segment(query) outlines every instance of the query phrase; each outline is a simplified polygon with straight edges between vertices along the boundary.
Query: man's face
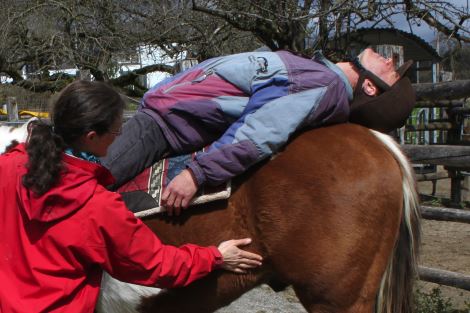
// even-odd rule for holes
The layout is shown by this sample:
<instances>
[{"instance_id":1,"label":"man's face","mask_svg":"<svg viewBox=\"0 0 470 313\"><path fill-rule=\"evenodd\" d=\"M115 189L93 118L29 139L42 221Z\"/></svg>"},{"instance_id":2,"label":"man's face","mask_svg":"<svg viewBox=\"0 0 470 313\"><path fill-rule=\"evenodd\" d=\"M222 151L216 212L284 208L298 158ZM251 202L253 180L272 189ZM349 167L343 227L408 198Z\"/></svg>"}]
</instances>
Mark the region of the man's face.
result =
<instances>
[{"instance_id":1,"label":"man's face","mask_svg":"<svg viewBox=\"0 0 470 313\"><path fill-rule=\"evenodd\" d=\"M380 55L370 48L366 48L359 56L359 60L363 67L373 73L380 78L386 83L391 86L400 78L398 74L395 69L395 64L391 58L385 58Z\"/></svg>"}]
</instances>

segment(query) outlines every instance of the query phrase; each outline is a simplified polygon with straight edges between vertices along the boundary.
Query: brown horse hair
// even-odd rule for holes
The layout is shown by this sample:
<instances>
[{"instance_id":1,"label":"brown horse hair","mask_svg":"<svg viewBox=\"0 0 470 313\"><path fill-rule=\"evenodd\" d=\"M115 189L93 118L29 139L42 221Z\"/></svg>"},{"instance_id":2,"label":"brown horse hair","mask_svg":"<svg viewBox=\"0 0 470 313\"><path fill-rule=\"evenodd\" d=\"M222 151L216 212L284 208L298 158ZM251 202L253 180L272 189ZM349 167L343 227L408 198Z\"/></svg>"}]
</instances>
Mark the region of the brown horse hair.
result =
<instances>
[{"instance_id":1,"label":"brown horse hair","mask_svg":"<svg viewBox=\"0 0 470 313\"><path fill-rule=\"evenodd\" d=\"M419 252L420 234L421 230L420 225L419 199L414 184L413 174L408 162L398 146L391 138L373 130L372 132L377 138L386 145L399 164L402 173L403 195L403 208L400 227L398 237L388 263L387 267L383 276L377 297L376 308L376 313L409 313L413 312L413 285L414 281L417 276L417 257Z\"/></svg>"}]
</instances>

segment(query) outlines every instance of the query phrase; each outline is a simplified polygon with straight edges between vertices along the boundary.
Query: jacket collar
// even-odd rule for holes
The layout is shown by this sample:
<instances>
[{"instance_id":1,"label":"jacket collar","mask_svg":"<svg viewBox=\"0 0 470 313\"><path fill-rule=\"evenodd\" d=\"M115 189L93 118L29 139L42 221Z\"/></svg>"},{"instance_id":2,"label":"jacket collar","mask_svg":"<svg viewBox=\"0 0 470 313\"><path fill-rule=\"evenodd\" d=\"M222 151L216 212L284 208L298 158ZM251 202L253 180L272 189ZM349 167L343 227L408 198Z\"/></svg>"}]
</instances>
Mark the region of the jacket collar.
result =
<instances>
[{"instance_id":1,"label":"jacket collar","mask_svg":"<svg viewBox=\"0 0 470 313\"><path fill-rule=\"evenodd\" d=\"M61 173L59 182L44 194L39 195L24 187L22 183L22 178L27 169L23 161L18 166L17 192L19 205L26 215L27 219L42 222L51 222L65 217L75 212L88 203L95 194L98 185L107 186L114 183L114 179L109 171L101 165L63 154L64 169ZM25 156L24 160L27 160L27 154L24 145L20 145L15 149Z\"/></svg>"},{"instance_id":2,"label":"jacket collar","mask_svg":"<svg viewBox=\"0 0 470 313\"><path fill-rule=\"evenodd\" d=\"M348 79L342 70L335 64L326 58L321 51L316 51L312 59L323 64L333 71L341 78L345 85L348 96L350 103L353 99L353 89Z\"/></svg>"}]
</instances>

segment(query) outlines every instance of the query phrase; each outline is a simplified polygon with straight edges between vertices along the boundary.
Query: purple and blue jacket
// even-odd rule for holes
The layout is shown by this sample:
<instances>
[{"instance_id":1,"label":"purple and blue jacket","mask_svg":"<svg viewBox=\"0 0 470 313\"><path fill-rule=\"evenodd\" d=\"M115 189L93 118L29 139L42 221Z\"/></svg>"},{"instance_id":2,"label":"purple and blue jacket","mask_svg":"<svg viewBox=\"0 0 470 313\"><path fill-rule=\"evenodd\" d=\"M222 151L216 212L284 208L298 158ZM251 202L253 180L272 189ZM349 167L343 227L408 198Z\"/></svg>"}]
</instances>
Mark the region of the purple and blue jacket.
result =
<instances>
[{"instance_id":1,"label":"purple and blue jacket","mask_svg":"<svg viewBox=\"0 0 470 313\"><path fill-rule=\"evenodd\" d=\"M285 51L278 52L250 52L209 59L190 69L160 82L144 95L140 109L154 118L160 127L174 153L191 152L211 144L207 152L200 154L188 166L192 171L199 186L204 184L218 185L243 172L252 165L276 153L288 140L293 133L304 127L315 127L348 121L349 103L352 99L352 88L343 72L319 53L312 59L307 59Z\"/></svg>"}]
</instances>

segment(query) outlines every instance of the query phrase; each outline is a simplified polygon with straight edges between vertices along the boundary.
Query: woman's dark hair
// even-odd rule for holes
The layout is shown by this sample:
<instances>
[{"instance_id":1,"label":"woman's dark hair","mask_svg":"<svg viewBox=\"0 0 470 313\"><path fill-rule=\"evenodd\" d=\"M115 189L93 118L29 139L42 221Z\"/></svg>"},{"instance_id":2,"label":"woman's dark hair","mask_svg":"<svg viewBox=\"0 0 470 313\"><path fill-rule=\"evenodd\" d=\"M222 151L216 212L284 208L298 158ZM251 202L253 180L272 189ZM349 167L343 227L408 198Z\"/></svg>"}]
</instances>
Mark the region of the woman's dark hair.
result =
<instances>
[{"instance_id":1,"label":"woman's dark hair","mask_svg":"<svg viewBox=\"0 0 470 313\"><path fill-rule=\"evenodd\" d=\"M63 89L53 105L51 115L51 124L43 121L32 121L29 128L29 136L26 144L26 148L29 158L27 165L28 172L23 177L23 185L41 196L59 181L60 173L63 168L62 161L62 154L64 149L73 145L83 135L95 130L99 136L109 131L112 125L122 114L124 107L124 102L120 95L111 87L101 82L75 81Z\"/></svg>"}]
</instances>

